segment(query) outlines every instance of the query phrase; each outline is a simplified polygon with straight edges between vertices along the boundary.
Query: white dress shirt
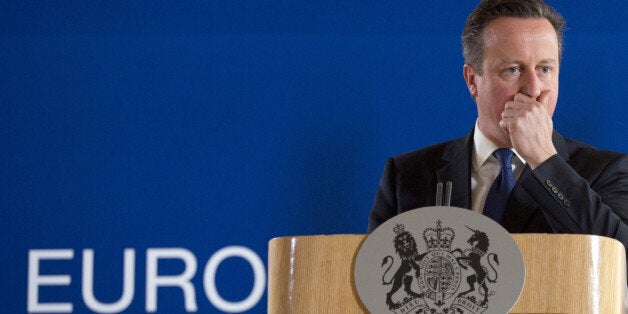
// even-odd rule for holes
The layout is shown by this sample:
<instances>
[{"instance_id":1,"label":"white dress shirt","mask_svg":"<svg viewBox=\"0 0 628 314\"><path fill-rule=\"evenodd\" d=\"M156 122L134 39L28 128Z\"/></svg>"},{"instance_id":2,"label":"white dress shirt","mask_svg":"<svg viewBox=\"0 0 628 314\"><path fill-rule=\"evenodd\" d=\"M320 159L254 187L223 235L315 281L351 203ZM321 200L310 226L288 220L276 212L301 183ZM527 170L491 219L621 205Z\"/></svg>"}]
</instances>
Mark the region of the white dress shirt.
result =
<instances>
[{"instance_id":1,"label":"white dress shirt","mask_svg":"<svg viewBox=\"0 0 628 314\"><path fill-rule=\"evenodd\" d=\"M491 154L499 147L489 140L480 130L476 121L473 141L474 143L471 159L472 160L471 179L471 196L472 210L479 213L483 212L485 201L490 188L500 171L499 161ZM517 153L513 148L514 155L518 158L513 158L512 162L513 172L516 181L518 180L526 163Z\"/></svg>"}]
</instances>

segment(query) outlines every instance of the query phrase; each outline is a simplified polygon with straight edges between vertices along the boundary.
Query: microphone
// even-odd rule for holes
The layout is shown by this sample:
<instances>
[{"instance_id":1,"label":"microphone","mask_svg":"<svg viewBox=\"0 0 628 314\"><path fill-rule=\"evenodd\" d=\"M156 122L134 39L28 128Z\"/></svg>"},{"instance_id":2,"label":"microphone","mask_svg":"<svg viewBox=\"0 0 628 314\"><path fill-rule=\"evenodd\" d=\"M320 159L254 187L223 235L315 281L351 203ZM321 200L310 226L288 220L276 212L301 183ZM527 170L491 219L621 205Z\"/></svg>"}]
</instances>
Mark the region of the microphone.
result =
<instances>
[{"instance_id":1,"label":"microphone","mask_svg":"<svg viewBox=\"0 0 628 314\"><path fill-rule=\"evenodd\" d=\"M443 199L444 201L444 206L450 207L451 203L452 189L453 185L451 181L447 181L446 183L444 199L443 198L443 185L442 181L437 183L436 194L436 206L443 206Z\"/></svg>"}]
</instances>

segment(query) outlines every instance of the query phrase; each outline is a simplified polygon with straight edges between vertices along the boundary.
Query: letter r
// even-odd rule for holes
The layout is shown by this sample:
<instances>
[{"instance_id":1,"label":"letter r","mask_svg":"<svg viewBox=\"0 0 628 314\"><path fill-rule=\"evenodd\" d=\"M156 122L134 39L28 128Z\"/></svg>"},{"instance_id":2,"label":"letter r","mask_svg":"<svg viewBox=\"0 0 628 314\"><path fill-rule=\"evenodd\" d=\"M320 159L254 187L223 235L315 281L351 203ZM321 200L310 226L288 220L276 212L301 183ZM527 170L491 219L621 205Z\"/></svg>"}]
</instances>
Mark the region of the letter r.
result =
<instances>
[{"instance_id":1,"label":"letter r","mask_svg":"<svg viewBox=\"0 0 628 314\"><path fill-rule=\"evenodd\" d=\"M188 250L181 248L149 248L147 251L146 284L146 312L157 312L157 289L159 286L164 287L180 287L184 294L185 306L186 312L197 312L197 307L194 287L190 281L197 271L197 262L195 256ZM158 263L159 259L179 259L183 261L185 265L184 272L178 275L159 276L158 271Z\"/></svg>"}]
</instances>

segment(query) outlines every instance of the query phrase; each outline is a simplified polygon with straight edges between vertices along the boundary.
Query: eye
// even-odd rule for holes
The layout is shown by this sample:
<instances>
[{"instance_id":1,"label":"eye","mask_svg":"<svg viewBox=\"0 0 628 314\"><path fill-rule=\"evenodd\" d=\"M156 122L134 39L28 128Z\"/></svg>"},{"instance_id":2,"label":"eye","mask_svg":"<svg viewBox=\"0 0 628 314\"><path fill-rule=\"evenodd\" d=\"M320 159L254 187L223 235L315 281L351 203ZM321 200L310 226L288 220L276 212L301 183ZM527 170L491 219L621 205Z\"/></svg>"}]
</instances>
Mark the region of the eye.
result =
<instances>
[{"instance_id":1,"label":"eye","mask_svg":"<svg viewBox=\"0 0 628 314\"><path fill-rule=\"evenodd\" d=\"M522 69L518 66L514 65L516 66L507 66L503 68L501 68L501 72L499 72L500 78L501 76L504 80L511 81L518 79L522 74Z\"/></svg>"},{"instance_id":2,"label":"eye","mask_svg":"<svg viewBox=\"0 0 628 314\"><path fill-rule=\"evenodd\" d=\"M552 68L548 66L544 66L540 68L540 72L544 74L549 74L551 72Z\"/></svg>"}]
</instances>

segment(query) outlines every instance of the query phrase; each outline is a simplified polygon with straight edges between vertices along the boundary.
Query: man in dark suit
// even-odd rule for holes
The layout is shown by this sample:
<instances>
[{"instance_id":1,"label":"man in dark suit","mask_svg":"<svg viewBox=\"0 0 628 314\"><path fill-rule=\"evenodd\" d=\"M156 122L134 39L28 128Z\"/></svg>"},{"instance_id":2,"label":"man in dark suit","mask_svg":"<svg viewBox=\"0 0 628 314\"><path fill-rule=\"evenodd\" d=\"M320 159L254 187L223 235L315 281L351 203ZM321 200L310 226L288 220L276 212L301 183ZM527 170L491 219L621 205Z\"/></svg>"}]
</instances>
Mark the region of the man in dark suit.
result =
<instances>
[{"instance_id":1,"label":"man in dark suit","mask_svg":"<svg viewBox=\"0 0 628 314\"><path fill-rule=\"evenodd\" d=\"M436 205L436 183L451 181L453 185L451 206L461 207L487 214L492 203L492 186L507 176L513 177L513 184L506 195L504 208L496 214L489 215L512 233L538 232L600 235L615 238L628 247L628 155L594 149L588 145L565 138L553 129L552 116L557 102L559 73L564 23L562 17L541 0L484 0L469 16L462 35L464 60L463 75L479 112L474 129L467 135L459 139L435 145L389 159L385 167L369 218L369 233L392 216L415 208ZM494 151L505 147L510 155L504 164Z\"/></svg>"}]
</instances>

